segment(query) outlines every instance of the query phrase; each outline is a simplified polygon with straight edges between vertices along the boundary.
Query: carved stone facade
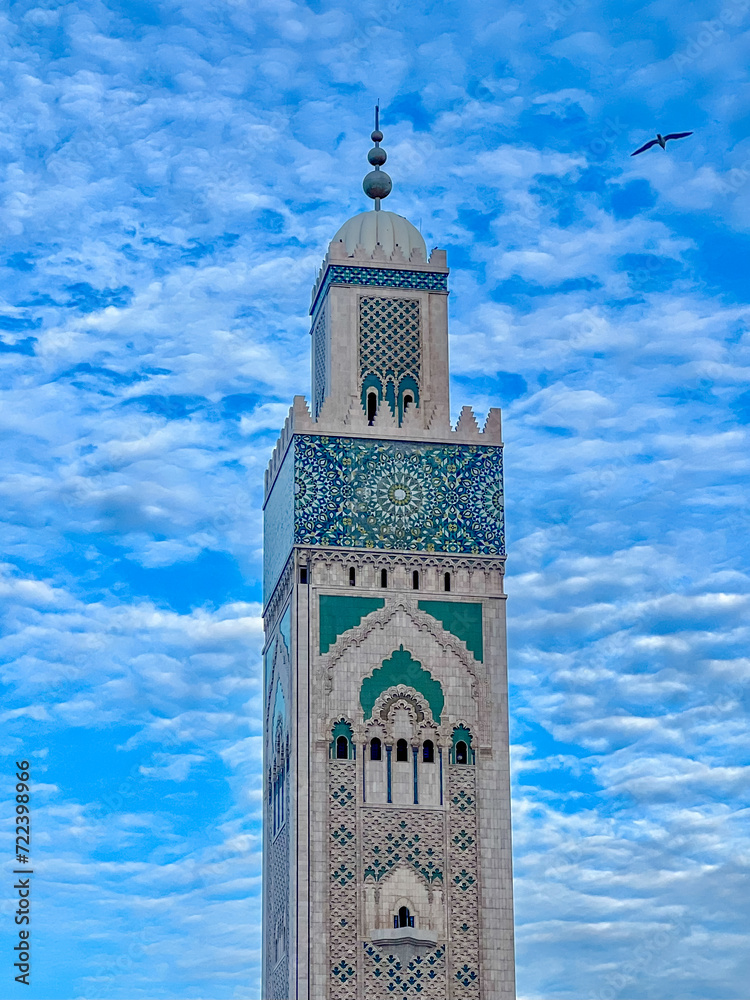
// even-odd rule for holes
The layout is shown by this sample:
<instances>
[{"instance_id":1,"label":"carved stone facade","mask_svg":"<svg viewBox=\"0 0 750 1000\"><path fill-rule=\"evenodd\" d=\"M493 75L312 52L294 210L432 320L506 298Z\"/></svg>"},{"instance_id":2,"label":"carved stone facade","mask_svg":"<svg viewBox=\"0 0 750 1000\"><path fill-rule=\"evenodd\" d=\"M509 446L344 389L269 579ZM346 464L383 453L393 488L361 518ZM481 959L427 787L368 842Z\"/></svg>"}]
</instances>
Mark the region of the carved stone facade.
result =
<instances>
[{"instance_id":1,"label":"carved stone facade","mask_svg":"<svg viewBox=\"0 0 750 1000\"><path fill-rule=\"evenodd\" d=\"M499 410L491 410L483 433L467 407L454 429L449 422L445 254L434 250L429 262L415 230L409 255L358 246L348 258L342 241L332 245L313 295L313 414L298 396L266 473L265 536L265 735L264 986L265 1000L372 1000L396 996L438 1000L511 1000L515 997L508 752L502 465Z\"/></svg>"}]
</instances>

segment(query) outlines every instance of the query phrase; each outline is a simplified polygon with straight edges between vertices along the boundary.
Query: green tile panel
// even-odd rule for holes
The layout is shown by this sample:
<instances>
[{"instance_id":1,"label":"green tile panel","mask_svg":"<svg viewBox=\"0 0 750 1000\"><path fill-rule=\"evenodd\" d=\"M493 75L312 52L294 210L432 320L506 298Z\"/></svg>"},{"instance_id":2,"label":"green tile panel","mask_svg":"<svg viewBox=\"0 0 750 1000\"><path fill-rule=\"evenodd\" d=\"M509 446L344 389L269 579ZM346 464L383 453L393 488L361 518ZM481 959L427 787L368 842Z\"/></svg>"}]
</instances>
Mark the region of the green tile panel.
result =
<instances>
[{"instance_id":1,"label":"green tile panel","mask_svg":"<svg viewBox=\"0 0 750 1000\"><path fill-rule=\"evenodd\" d=\"M333 595L321 595L319 609L320 631L320 654L326 653L340 635L360 624L363 618L372 612L383 608L386 601L382 599Z\"/></svg>"},{"instance_id":2,"label":"green tile panel","mask_svg":"<svg viewBox=\"0 0 750 1000\"><path fill-rule=\"evenodd\" d=\"M390 659L384 661L381 667L374 670L371 676L364 679L360 693L360 702L363 709L365 720L371 718L375 702L380 695L389 688L401 684L414 688L424 696L430 706L435 723L440 724L444 701L442 686L418 661L413 659L411 653L402 646L394 651Z\"/></svg>"},{"instance_id":3,"label":"green tile panel","mask_svg":"<svg viewBox=\"0 0 750 1000\"><path fill-rule=\"evenodd\" d=\"M444 629L464 641L476 660L483 662L482 604L474 602L448 601L433 601L423 600L418 602L419 608L440 621Z\"/></svg>"}]
</instances>

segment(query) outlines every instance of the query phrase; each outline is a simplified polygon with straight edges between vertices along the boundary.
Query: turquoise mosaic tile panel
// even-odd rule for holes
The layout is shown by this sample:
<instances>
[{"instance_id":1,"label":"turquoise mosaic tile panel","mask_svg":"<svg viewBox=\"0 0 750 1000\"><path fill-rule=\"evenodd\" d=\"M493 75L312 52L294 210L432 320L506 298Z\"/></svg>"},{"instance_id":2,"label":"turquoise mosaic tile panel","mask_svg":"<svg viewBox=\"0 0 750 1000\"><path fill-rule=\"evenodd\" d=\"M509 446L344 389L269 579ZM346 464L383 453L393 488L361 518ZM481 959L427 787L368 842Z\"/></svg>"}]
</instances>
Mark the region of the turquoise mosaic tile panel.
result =
<instances>
[{"instance_id":1,"label":"turquoise mosaic tile panel","mask_svg":"<svg viewBox=\"0 0 750 1000\"><path fill-rule=\"evenodd\" d=\"M502 447L465 444L431 444L301 435L295 437L294 540L297 544L464 553L491 555L504 554Z\"/></svg>"},{"instance_id":2,"label":"turquoise mosaic tile panel","mask_svg":"<svg viewBox=\"0 0 750 1000\"><path fill-rule=\"evenodd\" d=\"M325 279L319 290L311 311L313 312L316 304L326 293L330 284L368 285L382 287L409 288L433 291L447 291L447 281L448 275L444 273L403 269L373 268L340 264L342 265L329 265Z\"/></svg>"},{"instance_id":3,"label":"turquoise mosaic tile panel","mask_svg":"<svg viewBox=\"0 0 750 1000\"><path fill-rule=\"evenodd\" d=\"M285 566L294 541L293 506L294 460L293 447L289 447L265 506L264 513L264 545L263 549L264 569L264 603L269 600L280 575Z\"/></svg>"}]
</instances>

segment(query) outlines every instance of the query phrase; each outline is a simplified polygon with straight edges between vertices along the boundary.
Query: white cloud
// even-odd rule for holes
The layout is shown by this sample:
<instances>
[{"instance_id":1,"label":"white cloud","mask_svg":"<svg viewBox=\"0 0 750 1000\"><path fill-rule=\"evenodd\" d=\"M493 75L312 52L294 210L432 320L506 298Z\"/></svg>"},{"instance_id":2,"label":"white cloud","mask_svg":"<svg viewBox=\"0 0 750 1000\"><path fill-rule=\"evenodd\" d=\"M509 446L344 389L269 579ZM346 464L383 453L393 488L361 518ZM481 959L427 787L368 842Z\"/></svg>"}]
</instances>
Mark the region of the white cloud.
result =
<instances>
[{"instance_id":1,"label":"white cloud","mask_svg":"<svg viewBox=\"0 0 750 1000\"><path fill-rule=\"evenodd\" d=\"M744 272L745 192L722 186L747 157L741 135L747 25L742 18L680 71L674 61L713 11L682 12L660 0L628 23L617 8L553 3L495 12L468 3L458 23L449 8L332 9L239 1L223 5L34 7L3 21L5 172L0 181L4 331L0 367L4 453L0 657L6 751L30 750L44 793L39 838L51 889L41 938L53 959L81 941L69 994L257 997L261 724L260 513L263 469L292 396L309 385L308 295L328 239L346 217L359 210L372 103L380 95L394 192L387 206L421 223L426 237L450 249L452 364L462 383L453 404L505 405L512 713L518 745L514 820L520 995L530 997L740 996L744 987L745 884L737 862L747 851L747 522L744 492L747 467L748 311ZM696 131L689 141L631 159L636 143L671 124Z\"/></svg>"}]
</instances>

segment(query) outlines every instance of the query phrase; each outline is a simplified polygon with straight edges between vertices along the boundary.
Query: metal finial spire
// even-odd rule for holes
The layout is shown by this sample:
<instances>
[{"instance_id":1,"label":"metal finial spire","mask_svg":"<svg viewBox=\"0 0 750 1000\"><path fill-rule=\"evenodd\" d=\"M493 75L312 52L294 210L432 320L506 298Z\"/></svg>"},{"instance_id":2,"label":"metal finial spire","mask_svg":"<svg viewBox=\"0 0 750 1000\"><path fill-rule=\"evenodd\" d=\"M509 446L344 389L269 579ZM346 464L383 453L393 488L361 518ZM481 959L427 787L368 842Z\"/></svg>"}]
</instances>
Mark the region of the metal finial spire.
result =
<instances>
[{"instance_id":1,"label":"metal finial spire","mask_svg":"<svg viewBox=\"0 0 750 1000\"><path fill-rule=\"evenodd\" d=\"M389 195L392 189L392 182L390 176L380 168L386 162L387 154L379 145L383 138L383 134L380 130L379 123L379 103L375 108L375 128L371 135L374 146L368 153L368 161L375 168L366 175L363 181L363 188L366 195L375 201L375 211L380 211L380 201Z\"/></svg>"}]
</instances>

